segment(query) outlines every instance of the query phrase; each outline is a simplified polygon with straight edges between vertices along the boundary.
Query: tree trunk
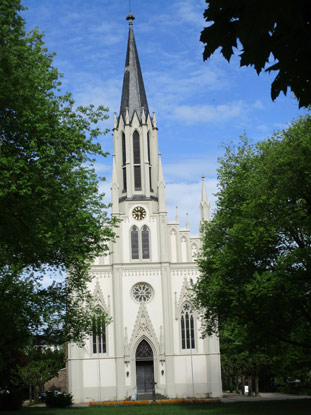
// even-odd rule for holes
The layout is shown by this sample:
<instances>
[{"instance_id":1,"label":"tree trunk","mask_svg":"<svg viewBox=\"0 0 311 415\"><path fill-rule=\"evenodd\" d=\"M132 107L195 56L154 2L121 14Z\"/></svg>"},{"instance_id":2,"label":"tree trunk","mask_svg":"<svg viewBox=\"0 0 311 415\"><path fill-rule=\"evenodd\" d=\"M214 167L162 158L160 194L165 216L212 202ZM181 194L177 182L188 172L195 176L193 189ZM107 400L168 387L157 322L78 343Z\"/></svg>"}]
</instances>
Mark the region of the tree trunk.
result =
<instances>
[{"instance_id":1,"label":"tree trunk","mask_svg":"<svg viewBox=\"0 0 311 415\"><path fill-rule=\"evenodd\" d=\"M259 394L259 378L257 374L255 377L255 395L258 396Z\"/></svg>"},{"instance_id":2,"label":"tree trunk","mask_svg":"<svg viewBox=\"0 0 311 415\"><path fill-rule=\"evenodd\" d=\"M29 385L29 405L32 405L32 385Z\"/></svg>"},{"instance_id":3,"label":"tree trunk","mask_svg":"<svg viewBox=\"0 0 311 415\"><path fill-rule=\"evenodd\" d=\"M250 374L248 377L248 396L252 396L252 377Z\"/></svg>"},{"instance_id":4,"label":"tree trunk","mask_svg":"<svg viewBox=\"0 0 311 415\"><path fill-rule=\"evenodd\" d=\"M235 390L236 394L239 394L239 376L236 376L235 379L235 386L236 384Z\"/></svg>"},{"instance_id":5,"label":"tree trunk","mask_svg":"<svg viewBox=\"0 0 311 415\"><path fill-rule=\"evenodd\" d=\"M39 385L35 385L34 388L34 397L35 401L38 401L39 399L40 390L40 386Z\"/></svg>"},{"instance_id":6,"label":"tree trunk","mask_svg":"<svg viewBox=\"0 0 311 415\"><path fill-rule=\"evenodd\" d=\"M232 375L230 375L230 381L229 388L231 394L233 392L233 388Z\"/></svg>"},{"instance_id":7,"label":"tree trunk","mask_svg":"<svg viewBox=\"0 0 311 415\"><path fill-rule=\"evenodd\" d=\"M245 375L242 375L241 377L241 381L242 395L245 395Z\"/></svg>"}]
</instances>

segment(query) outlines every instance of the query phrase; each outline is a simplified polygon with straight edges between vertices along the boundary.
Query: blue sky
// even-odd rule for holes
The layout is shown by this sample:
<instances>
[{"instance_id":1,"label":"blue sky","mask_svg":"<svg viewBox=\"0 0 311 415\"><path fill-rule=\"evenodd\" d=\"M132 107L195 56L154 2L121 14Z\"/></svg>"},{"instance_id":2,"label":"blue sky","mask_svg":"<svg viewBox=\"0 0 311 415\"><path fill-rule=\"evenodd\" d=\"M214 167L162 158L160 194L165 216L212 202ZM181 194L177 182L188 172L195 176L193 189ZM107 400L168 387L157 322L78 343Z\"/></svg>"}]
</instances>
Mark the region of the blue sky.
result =
<instances>
[{"instance_id":1,"label":"blue sky","mask_svg":"<svg viewBox=\"0 0 311 415\"><path fill-rule=\"evenodd\" d=\"M270 97L270 88L273 77L266 74L258 76L252 68L240 68L237 57L229 63L218 53L204 63L202 58L203 46L198 39L205 23L202 16L205 6L204 0L131 0L132 13L136 16L134 30L150 111L155 111L159 130L159 149L161 153L166 185L168 219L175 219L175 206L178 205L181 226L185 226L186 211L189 215L191 233L198 234L200 196L201 192L201 176L205 174L207 191L213 209L215 204L217 158L223 154L222 144L236 143L244 133L255 141L268 137L276 130L283 128L293 119L304 113L289 92L287 97L281 96L273 103ZM50 52L56 52L54 64L63 75L63 90L72 92L77 105L100 104L110 107L110 116L119 111L128 32L128 24L125 19L129 10L129 0L24 0L23 5L29 8L23 14L26 20L28 30L38 26L40 30L45 32L45 42ZM98 173L105 176L108 181L100 186L110 202L110 187L112 158L98 159L96 166ZM101 141L104 150L112 152L112 136L109 132ZM107 123L107 128L112 128L112 116Z\"/></svg>"}]
</instances>

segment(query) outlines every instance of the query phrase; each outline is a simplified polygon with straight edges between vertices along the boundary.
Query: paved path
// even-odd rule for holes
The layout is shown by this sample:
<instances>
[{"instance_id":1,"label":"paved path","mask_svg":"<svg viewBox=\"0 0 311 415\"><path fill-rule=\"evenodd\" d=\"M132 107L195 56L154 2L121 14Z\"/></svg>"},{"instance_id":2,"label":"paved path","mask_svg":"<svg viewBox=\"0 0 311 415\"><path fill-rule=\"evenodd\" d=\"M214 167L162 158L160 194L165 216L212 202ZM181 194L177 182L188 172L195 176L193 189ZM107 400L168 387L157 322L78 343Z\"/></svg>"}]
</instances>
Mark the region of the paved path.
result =
<instances>
[{"instance_id":1,"label":"paved path","mask_svg":"<svg viewBox=\"0 0 311 415\"><path fill-rule=\"evenodd\" d=\"M222 403L239 402L251 402L273 400L283 400L306 399L311 399L311 395L296 395L277 393L260 393L260 396L256 397L255 396L251 397L246 396L233 393L224 393L223 397L221 399Z\"/></svg>"}]
</instances>

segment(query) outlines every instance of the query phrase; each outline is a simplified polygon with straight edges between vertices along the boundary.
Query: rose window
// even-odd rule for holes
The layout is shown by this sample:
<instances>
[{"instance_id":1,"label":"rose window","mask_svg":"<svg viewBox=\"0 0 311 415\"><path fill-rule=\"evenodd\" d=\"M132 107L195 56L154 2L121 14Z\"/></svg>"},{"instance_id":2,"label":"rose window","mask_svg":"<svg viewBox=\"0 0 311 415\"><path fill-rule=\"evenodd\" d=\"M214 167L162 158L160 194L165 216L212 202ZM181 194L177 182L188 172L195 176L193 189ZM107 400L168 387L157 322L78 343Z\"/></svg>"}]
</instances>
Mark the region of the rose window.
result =
<instances>
[{"instance_id":1,"label":"rose window","mask_svg":"<svg viewBox=\"0 0 311 415\"><path fill-rule=\"evenodd\" d=\"M153 289L152 288L149 284L145 283L138 283L137 285L136 283L132 289L132 296L134 300L140 303L146 303L150 301L152 297L153 293Z\"/></svg>"}]
</instances>

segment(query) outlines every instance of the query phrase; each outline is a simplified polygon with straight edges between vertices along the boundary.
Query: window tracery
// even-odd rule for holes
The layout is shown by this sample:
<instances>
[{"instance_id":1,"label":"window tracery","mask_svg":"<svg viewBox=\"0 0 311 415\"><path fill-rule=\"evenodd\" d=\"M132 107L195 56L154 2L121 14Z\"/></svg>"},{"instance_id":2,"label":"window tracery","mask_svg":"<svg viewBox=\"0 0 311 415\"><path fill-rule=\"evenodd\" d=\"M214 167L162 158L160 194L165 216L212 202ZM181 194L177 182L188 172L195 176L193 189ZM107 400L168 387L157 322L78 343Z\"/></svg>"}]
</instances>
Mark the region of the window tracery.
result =
<instances>
[{"instance_id":1,"label":"window tracery","mask_svg":"<svg viewBox=\"0 0 311 415\"><path fill-rule=\"evenodd\" d=\"M106 338L106 328L105 319L104 315L100 315L98 316L94 316L92 322L92 337L93 349L93 353L106 353L107 349Z\"/></svg>"},{"instance_id":2,"label":"window tracery","mask_svg":"<svg viewBox=\"0 0 311 415\"><path fill-rule=\"evenodd\" d=\"M148 342L146 340L142 340L138 346L136 352L136 360L152 360L153 358L153 354L152 349Z\"/></svg>"},{"instance_id":3,"label":"window tracery","mask_svg":"<svg viewBox=\"0 0 311 415\"><path fill-rule=\"evenodd\" d=\"M195 347L194 321L193 311L192 306L189 302L185 302L182 306L181 313L181 339L182 349L194 349Z\"/></svg>"},{"instance_id":4,"label":"window tracery","mask_svg":"<svg viewBox=\"0 0 311 415\"><path fill-rule=\"evenodd\" d=\"M149 284L140 282L140 283L135 284L133 288L132 289L132 296L135 301L139 303L148 303L152 298L153 294L153 290L151 286Z\"/></svg>"}]
</instances>

